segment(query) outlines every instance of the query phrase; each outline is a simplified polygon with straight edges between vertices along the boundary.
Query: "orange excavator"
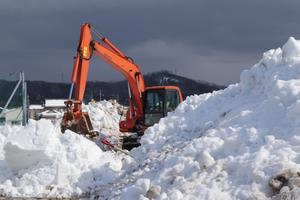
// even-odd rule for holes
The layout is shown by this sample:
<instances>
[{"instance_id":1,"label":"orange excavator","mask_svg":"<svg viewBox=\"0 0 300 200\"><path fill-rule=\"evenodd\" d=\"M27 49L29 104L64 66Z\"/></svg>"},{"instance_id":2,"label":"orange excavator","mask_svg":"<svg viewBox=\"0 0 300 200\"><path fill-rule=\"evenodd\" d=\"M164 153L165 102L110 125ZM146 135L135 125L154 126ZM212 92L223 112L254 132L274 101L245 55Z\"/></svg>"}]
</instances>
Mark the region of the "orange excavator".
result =
<instances>
[{"instance_id":1,"label":"orange excavator","mask_svg":"<svg viewBox=\"0 0 300 200\"><path fill-rule=\"evenodd\" d=\"M82 134L87 137L92 138L97 136L97 131L93 130L92 124L89 117L88 113L82 111L82 107L89 69L90 60L94 54L105 61L116 70L122 74L128 82L129 102L129 108L126 113L125 120L121 120L119 123L119 128L121 132L134 132L142 136L146 128L159 121L162 117L166 116L167 112L173 111L182 100L182 94L179 88L175 86L162 86L146 87L145 85L144 78L137 64L135 64L132 58L128 57L111 42L105 37L98 32L89 24L85 23L81 27L80 37L76 55L74 58L74 66L72 76L72 80L69 96L69 100L65 102L67 109L63 117L61 124L61 130L64 132L67 128L77 133ZM92 33L97 36L98 40L93 40ZM74 88L75 90L74 99L71 99L73 94ZM123 148L127 149L126 145L123 144Z\"/></svg>"}]
</instances>

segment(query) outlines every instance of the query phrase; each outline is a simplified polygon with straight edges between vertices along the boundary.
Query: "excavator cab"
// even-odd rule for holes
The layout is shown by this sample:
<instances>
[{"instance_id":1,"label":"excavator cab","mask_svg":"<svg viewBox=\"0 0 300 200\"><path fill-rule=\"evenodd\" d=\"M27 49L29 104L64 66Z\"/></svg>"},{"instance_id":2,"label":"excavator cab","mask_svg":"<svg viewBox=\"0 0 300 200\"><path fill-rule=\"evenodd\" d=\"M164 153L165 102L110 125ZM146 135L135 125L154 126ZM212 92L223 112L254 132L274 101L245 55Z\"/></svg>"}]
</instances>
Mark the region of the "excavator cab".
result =
<instances>
[{"instance_id":1,"label":"excavator cab","mask_svg":"<svg viewBox=\"0 0 300 200\"><path fill-rule=\"evenodd\" d=\"M150 87L146 88L144 99L144 125L147 126L151 126L156 123L162 118L166 116L168 112L170 112L176 109L176 108L182 100L182 95L178 87L172 86L160 86L156 87Z\"/></svg>"},{"instance_id":2,"label":"excavator cab","mask_svg":"<svg viewBox=\"0 0 300 200\"><path fill-rule=\"evenodd\" d=\"M183 101L181 92L179 88L175 86L155 86L153 87L147 87L143 96L143 113L144 113L142 122L137 130L137 135L139 136L143 135L145 130L156 123L162 118L166 116L168 112L174 111L178 105ZM137 137L134 135L132 136L127 136L123 138L122 143L122 148L125 149L130 150L135 147L139 146L140 144ZM121 122L120 127L123 127ZM124 120L123 124L126 123ZM120 128L121 132L123 130Z\"/></svg>"}]
</instances>

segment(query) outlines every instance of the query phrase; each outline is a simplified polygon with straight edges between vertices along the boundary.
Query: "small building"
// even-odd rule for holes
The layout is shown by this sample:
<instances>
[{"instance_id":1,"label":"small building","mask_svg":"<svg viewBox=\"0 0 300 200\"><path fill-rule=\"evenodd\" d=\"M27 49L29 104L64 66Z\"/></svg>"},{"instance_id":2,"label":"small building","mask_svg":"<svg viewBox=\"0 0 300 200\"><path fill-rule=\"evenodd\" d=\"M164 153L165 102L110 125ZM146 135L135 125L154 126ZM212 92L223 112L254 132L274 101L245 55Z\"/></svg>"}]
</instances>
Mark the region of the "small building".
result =
<instances>
[{"instance_id":1,"label":"small building","mask_svg":"<svg viewBox=\"0 0 300 200\"><path fill-rule=\"evenodd\" d=\"M29 118L37 120L42 118L49 119L53 122L55 123L58 119L60 119L65 111L66 107L64 103L67 100L61 99L45 99L45 101L44 105L30 105L28 110L28 114Z\"/></svg>"},{"instance_id":2,"label":"small building","mask_svg":"<svg viewBox=\"0 0 300 200\"><path fill-rule=\"evenodd\" d=\"M64 111L65 113L66 107L66 106L64 102L67 100L63 99L45 99L44 110L38 114L38 119L45 118L45 119L49 119L54 123L55 123L61 118L62 118Z\"/></svg>"},{"instance_id":3,"label":"small building","mask_svg":"<svg viewBox=\"0 0 300 200\"><path fill-rule=\"evenodd\" d=\"M44 104L45 110L53 110L61 112L64 112L66 108L66 106L64 102L67 100L64 99L46 99L45 102L45 106Z\"/></svg>"}]
</instances>

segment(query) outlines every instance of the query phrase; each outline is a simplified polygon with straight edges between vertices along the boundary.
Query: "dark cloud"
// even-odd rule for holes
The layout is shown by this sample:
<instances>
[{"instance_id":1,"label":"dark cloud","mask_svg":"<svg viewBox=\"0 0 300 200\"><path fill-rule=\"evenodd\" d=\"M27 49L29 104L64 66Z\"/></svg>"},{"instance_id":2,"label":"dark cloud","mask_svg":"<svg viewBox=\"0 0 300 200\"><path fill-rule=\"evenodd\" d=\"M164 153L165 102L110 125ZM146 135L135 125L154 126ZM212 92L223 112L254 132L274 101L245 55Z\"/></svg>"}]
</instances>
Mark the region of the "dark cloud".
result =
<instances>
[{"instance_id":1,"label":"dark cloud","mask_svg":"<svg viewBox=\"0 0 300 200\"><path fill-rule=\"evenodd\" d=\"M28 78L34 80L61 81L63 73L65 82L69 79L72 68L72 58L75 53L81 23L89 22L98 30L105 35L125 52L135 59L144 73L164 69L173 70L180 74L197 79L223 84L238 82L240 72L256 63L263 52L270 48L276 48L280 46L291 36L297 37L300 33L299 21L300 17L298 10L300 2L293 0L268 0L264 1L258 0L247 1L235 0L222 1L218 0L156 0L148 1L132 0L128 1L116 0L74 0L70 1L52 0L28 0L24 1L14 0L1 0L0 5L0 21L1 25L0 34L0 73L5 73L17 70L24 70ZM90 80L119 80L121 76L99 60L94 59L91 67Z\"/></svg>"}]
</instances>

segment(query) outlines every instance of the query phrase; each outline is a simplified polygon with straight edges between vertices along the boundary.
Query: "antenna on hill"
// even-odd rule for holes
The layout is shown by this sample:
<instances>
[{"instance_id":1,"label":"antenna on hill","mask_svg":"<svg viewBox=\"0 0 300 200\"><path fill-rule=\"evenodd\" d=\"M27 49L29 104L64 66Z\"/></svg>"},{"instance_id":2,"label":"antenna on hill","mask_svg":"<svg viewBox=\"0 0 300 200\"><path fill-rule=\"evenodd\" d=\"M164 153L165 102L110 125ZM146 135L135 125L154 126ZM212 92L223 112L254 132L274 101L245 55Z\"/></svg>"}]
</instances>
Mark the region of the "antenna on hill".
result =
<instances>
[{"instance_id":1,"label":"antenna on hill","mask_svg":"<svg viewBox=\"0 0 300 200\"><path fill-rule=\"evenodd\" d=\"M61 82L64 82L64 74L65 73L61 72Z\"/></svg>"}]
</instances>

